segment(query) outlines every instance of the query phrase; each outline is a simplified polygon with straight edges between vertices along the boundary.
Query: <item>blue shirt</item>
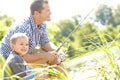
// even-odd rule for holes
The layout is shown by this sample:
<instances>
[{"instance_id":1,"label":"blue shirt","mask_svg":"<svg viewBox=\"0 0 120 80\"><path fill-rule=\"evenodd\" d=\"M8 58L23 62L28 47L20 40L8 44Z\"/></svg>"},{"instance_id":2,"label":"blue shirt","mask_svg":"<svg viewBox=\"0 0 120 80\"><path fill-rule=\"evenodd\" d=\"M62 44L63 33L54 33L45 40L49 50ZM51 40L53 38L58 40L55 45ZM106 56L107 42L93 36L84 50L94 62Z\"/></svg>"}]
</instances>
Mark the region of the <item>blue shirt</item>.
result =
<instances>
[{"instance_id":1,"label":"blue shirt","mask_svg":"<svg viewBox=\"0 0 120 80\"><path fill-rule=\"evenodd\" d=\"M21 56L18 55L15 51L11 51L11 52L6 61L3 67L2 74L2 76L3 80L13 80L8 78L12 77L10 76L16 75L22 78L24 77L24 80L28 80L32 79L37 75L35 71L30 68ZM16 78L14 77L12 78L16 80ZM30 69L27 69L28 68Z\"/></svg>"},{"instance_id":2,"label":"blue shirt","mask_svg":"<svg viewBox=\"0 0 120 80\"><path fill-rule=\"evenodd\" d=\"M35 50L35 47L39 44L44 45L44 44L49 42L48 35L46 29L46 24L44 21L38 28L37 26L34 22L32 15L30 15L30 16L26 18L22 21L21 20L18 24L18 22L12 25L4 37L1 43L0 48L0 54L2 54L6 59L10 53L11 50L10 45L10 37L15 33L21 32L26 33L29 39L29 54L34 48Z\"/></svg>"},{"instance_id":3,"label":"blue shirt","mask_svg":"<svg viewBox=\"0 0 120 80\"><path fill-rule=\"evenodd\" d=\"M8 80L10 79L5 79L3 78L10 77L13 75L16 75L20 77L25 77L27 73L25 72L26 70L26 64L22 57L21 57L15 52L13 50L7 59L3 67L2 74L3 80Z\"/></svg>"}]
</instances>

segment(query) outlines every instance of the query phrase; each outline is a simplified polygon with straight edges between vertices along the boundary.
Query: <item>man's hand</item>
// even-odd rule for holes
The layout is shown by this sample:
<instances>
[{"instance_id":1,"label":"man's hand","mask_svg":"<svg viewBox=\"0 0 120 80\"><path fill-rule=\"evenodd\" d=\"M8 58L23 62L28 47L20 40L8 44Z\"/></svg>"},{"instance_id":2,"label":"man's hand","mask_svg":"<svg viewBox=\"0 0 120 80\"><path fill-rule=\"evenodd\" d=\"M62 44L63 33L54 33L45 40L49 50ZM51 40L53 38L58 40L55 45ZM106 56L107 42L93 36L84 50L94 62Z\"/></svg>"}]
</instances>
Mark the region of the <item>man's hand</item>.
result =
<instances>
[{"instance_id":1,"label":"man's hand","mask_svg":"<svg viewBox=\"0 0 120 80\"><path fill-rule=\"evenodd\" d=\"M51 65L58 64L59 64L65 60L66 58L66 57L63 52L64 51L55 52L57 51L53 51L48 53L51 54L55 57L53 58L50 59L50 61L49 59L47 63Z\"/></svg>"},{"instance_id":2,"label":"man's hand","mask_svg":"<svg viewBox=\"0 0 120 80\"><path fill-rule=\"evenodd\" d=\"M56 50L59 48L52 43L46 43L46 44L41 46L41 48L47 52L48 53L47 58L48 56L48 60L47 63L52 65L53 64L59 64L66 59L66 57L64 53L61 49L58 51Z\"/></svg>"},{"instance_id":3,"label":"man's hand","mask_svg":"<svg viewBox=\"0 0 120 80\"><path fill-rule=\"evenodd\" d=\"M58 53L59 54L57 59L59 63L65 61L66 57L63 51L61 50L59 50Z\"/></svg>"},{"instance_id":4,"label":"man's hand","mask_svg":"<svg viewBox=\"0 0 120 80\"><path fill-rule=\"evenodd\" d=\"M48 55L48 59L47 63L51 65L58 64L60 63L57 61L57 59L59 55L56 51L49 51L47 57Z\"/></svg>"},{"instance_id":5,"label":"man's hand","mask_svg":"<svg viewBox=\"0 0 120 80\"><path fill-rule=\"evenodd\" d=\"M66 57L66 56L62 54L57 57L57 61L60 63L64 61L65 61Z\"/></svg>"}]
</instances>

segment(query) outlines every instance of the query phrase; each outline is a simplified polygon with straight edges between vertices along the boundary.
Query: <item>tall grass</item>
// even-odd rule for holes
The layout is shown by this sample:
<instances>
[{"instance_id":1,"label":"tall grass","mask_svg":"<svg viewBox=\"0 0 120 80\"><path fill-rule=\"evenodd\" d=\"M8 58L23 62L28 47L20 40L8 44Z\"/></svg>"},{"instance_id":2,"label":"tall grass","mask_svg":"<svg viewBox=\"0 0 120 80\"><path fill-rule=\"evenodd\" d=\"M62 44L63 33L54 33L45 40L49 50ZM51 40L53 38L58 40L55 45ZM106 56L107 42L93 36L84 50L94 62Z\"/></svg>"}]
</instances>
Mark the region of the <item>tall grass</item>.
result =
<instances>
[{"instance_id":1,"label":"tall grass","mask_svg":"<svg viewBox=\"0 0 120 80\"><path fill-rule=\"evenodd\" d=\"M111 39L113 40L112 41L113 42L108 42L105 37L106 33L105 35L102 31L98 31L99 38L102 43L102 45L98 45L97 43L92 43L93 45L97 47L98 51L94 51L89 54L91 55L88 55L80 57L74 58L74 59L69 61L67 65L68 66L70 66L70 74L72 73L71 77L73 75L73 80L78 80L76 79L83 80L120 80L120 59L119 61L120 57L120 46L118 41L120 37L120 34L116 35L116 38L114 39L111 38L108 34L107 36ZM91 42L90 43L93 41L87 40L90 41L87 43ZM74 77L77 77L77 79L75 78Z\"/></svg>"},{"instance_id":2,"label":"tall grass","mask_svg":"<svg viewBox=\"0 0 120 80\"><path fill-rule=\"evenodd\" d=\"M5 60L0 54L0 80L2 77L2 70Z\"/></svg>"},{"instance_id":3,"label":"tall grass","mask_svg":"<svg viewBox=\"0 0 120 80\"><path fill-rule=\"evenodd\" d=\"M103 51L105 55L106 56L104 60L105 60L106 64L100 66L99 68L100 72L99 70L100 74L98 75L101 75L102 79L105 80L120 80L120 64L119 66L120 62L119 64L118 61L120 57L119 55L120 55L119 51L120 51L119 45L118 41L116 41L118 37L119 39L120 35L119 37L120 34L117 35L115 39L113 39L113 41L109 43L107 41L104 37L105 34L102 34L102 32L98 32L99 35L102 42L104 42L105 45L100 47L99 50L100 48L102 52Z\"/></svg>"}]
</instances>

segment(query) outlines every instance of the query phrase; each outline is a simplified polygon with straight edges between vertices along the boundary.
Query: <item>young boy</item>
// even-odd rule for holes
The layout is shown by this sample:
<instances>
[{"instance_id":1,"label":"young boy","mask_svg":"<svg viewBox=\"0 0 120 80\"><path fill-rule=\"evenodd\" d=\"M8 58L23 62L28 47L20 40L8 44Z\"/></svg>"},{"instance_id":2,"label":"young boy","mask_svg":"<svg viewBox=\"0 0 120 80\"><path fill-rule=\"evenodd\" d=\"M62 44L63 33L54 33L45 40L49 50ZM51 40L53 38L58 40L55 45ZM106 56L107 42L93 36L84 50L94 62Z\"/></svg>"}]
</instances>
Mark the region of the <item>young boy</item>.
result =
<instances>
[{"instance_id":1,"label":"young boy","mask_svg":"<svg viewBox=\"0 0 120 80\"><path fill-rule=\"evenodd\" d=\"M11 52L4 65L2 73L3 74L2 78L3 76L3 80L12 80L16 79L14 80L21 78L22 78L26 76L27 76L26 67L26 63L22 57L24 55L28 52L29 47L28 43L29 44L28 38L25 33L16 33L10 38L10 42Z\"/></svg>"}]
</instances>

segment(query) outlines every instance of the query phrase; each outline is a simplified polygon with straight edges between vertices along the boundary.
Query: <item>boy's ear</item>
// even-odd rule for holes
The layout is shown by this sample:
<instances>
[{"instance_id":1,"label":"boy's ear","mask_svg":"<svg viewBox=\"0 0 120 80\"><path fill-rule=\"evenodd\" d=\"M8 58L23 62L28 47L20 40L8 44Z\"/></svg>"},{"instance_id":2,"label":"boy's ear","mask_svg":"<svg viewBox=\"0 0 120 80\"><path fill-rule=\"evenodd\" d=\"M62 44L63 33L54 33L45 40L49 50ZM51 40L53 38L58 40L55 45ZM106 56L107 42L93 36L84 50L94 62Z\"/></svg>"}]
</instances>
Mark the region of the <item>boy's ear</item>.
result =
<instances>
[{"instance_id":1,"label":"boy's ear","mask_svg":"<svg viewBox=\"0 0 120 80\"><path fill-rule=\"evenodd\" d=\"M10 43L10 46L13 51L14 48L14 44L12 43Z\"/></svg>"}]
</instances>

